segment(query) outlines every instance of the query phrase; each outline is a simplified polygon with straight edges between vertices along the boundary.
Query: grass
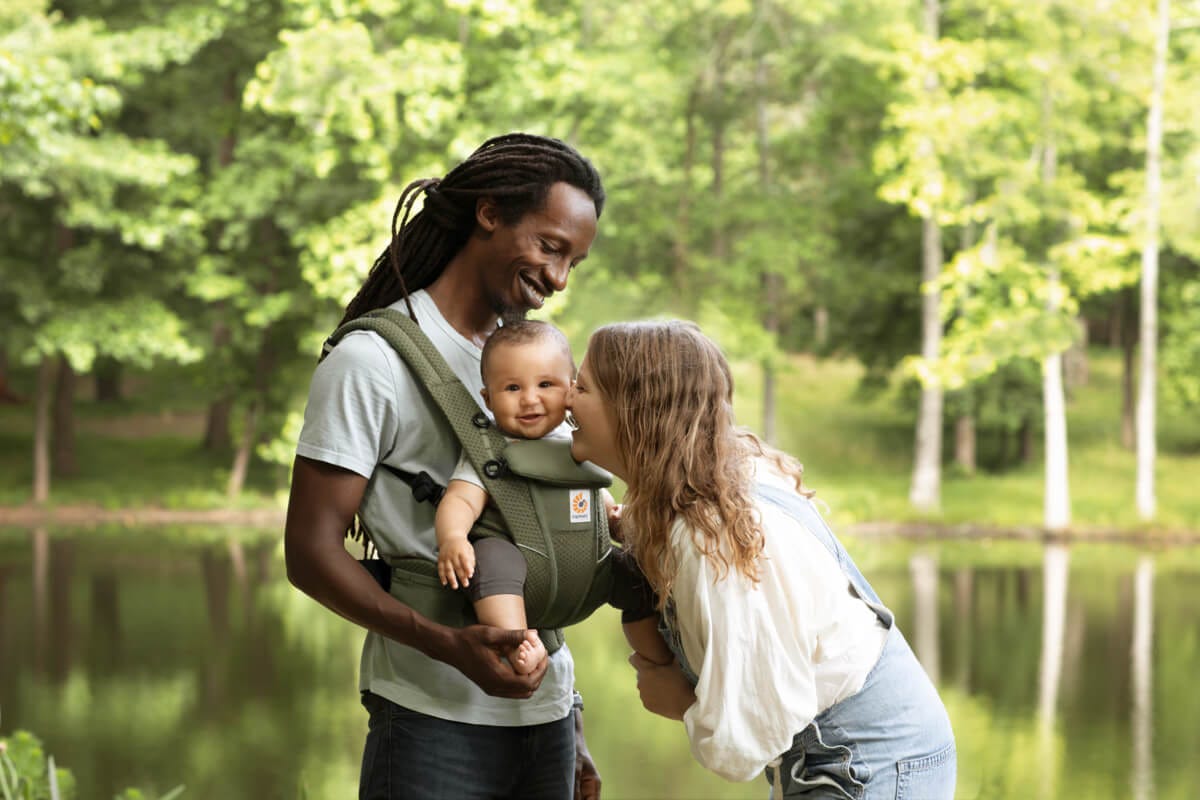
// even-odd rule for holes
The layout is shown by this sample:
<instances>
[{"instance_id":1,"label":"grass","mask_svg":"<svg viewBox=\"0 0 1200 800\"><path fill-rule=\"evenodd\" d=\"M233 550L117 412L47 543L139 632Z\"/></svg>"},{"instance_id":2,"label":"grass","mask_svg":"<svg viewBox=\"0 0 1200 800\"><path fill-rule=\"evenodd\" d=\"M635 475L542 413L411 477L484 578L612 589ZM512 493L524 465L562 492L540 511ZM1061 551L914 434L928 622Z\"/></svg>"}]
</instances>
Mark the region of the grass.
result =
<instances>
[{"instance_id":1,"label":"grass","mask_svg":"<svg viewBox=\"0 0 1200 800\"><path fill-rule=\"evenodd\" d=\"M126 399L116 403L98 403L91 399L90 380L80 377L75 405L78 475L52 478L51 501L53 505L88 504L110 509L153 507L173 509L258 508L277 505L288 478L286 470L274 464L254 463L241 496L231 502L224 491L232 467L233 452L206 452L202 447L204 403L195 368L172 366L150 373L130 373L125 381ZM17 370L12 377L13 390L29 399L20 405L0 405L0 505L19 505L30 500L32 482L33 374Z\"/></svg>"},{"instance_id":2,"label":"grass","mask_svg":"<svg viewBox=\"0 0 1200 800\"><path fill-rule=\"evenodd\" d=\"M912 419L892 391L864 399L857 390L862 368L850 361L821 361L797 355L779 377L778 413L779 444L806 464L806 477L839 523L882 520L975 523L1006 527L1039 525L1042 515L1042 465L1039 438L1033 462L966 475L949 465L944 471L940 515L917 515L907 502L913 436ZM195 368L174 368L128 376L128 400L112 406L88 400L87 380L80 380L81 399L77 400L79 475L53 481L54 504L96 504L104 507L253 508L278 505L289 476L277 465L254 463L244 495L232 504L223 494L233 455L205 453L199 446L203 409ZM1068 419L1073 524L1082 528L1200 531L1200 494L1191 490L1200 479L1200 418L1160 405L1157 478L1158 514L1153 527L1139 522L1134 503L1135 455L1120 446L1120 359L1113 351L1098 349L1091 352L1089 381L1069 398ZM31 483L32 407L0 405L0 506L27 502ZM761 377L753 365L737 365L737 410L740 421L761 428ZM980 462L997 463L998 432L980 428ZM32 374L16 372L14 389L30 396ZM947 464L952 442L946 437Z\"/></svg>"}]
</instances>

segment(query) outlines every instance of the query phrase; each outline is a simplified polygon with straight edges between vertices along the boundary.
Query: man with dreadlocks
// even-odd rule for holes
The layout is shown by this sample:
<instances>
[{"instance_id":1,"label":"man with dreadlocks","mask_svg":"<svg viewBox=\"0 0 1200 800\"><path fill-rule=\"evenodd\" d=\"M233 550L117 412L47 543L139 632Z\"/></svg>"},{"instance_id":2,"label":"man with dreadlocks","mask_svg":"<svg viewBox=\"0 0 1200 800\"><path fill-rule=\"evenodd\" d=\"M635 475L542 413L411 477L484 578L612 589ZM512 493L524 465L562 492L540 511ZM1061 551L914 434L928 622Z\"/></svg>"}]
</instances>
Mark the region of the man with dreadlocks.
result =
<instances>
[{"instance_id":1,"label":"man with dreadlocks","mask_svg":"<svg viewBox=\"0 0 1200 800\"><path fill-rule=\"evenodd\" d=\"M316 368L297 450L284 539L290 582L326 606L368 630L361 661L360 690L370 717L360 781L360 798L520 797L549 798L599 797L599 779L584 746L571 655L564 645L528 675L517 675L503 658L525 634L478 625L455 629L431 621L383 590L344 548L343 537L358 515L383 557L414 556L436 562L433 506L418 502L407 485L375 470L379 463L413 474L425 471L444 486L459 457L459 444L433 400L400 358L375 332L349 333ZM479 398L481 346L503 317L523 315L566 286L569 273L589 253L605 198L599 175L588 160L559 140L520 133L492 138L442 178L413 182L402 193L392 223L392 238L346 310L344 322L387 306L414 318L466 388ZM423 194L423 208L410 218L411 205Z\"/></svg>"}]
</instances>

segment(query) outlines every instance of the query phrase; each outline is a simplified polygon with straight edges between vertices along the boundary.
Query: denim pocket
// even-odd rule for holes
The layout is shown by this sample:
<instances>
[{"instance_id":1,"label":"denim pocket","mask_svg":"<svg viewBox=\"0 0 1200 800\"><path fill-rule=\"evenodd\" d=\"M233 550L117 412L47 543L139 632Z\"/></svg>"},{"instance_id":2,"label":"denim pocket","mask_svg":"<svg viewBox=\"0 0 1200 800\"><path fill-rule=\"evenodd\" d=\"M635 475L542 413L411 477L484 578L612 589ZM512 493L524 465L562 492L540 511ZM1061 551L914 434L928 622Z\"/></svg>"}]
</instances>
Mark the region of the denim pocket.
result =
<instances>
[{"instance_id":1,"label":"denim pocket","mask_svg":"<svg viewBox=\"0 0 1200 800\"><path fill-rule=\"evenodd\" d=\"M956 780L956 752L954 742L929 756L899 761L898 770L896 800L950 800L954 796Z\"/></svg>"},{"instance_id":2,"label":"denim pocket","mask_svg":"<svg viewBox=\"0 0 1200 800\"><path fill-rule=\"evenodd\" d=\"M838 744L825 744L817 728L814 739L806 742L803 748L797 747L784 756L781 765L785 778L782 793L782 798L824 798L843 800L861 800L865 792L864 781L853 763L853 753L849 746Z\"/></svg>"}]
</instances>

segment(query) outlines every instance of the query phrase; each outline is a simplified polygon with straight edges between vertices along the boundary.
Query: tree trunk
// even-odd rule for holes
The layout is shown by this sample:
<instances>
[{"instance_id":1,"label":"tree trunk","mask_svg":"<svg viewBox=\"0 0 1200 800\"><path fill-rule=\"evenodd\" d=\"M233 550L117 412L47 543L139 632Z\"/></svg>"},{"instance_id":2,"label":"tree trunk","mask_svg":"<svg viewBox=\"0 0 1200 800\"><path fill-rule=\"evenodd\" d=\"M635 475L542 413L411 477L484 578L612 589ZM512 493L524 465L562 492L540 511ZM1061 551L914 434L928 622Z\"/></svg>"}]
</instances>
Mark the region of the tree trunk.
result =
<instances>
[{"instance_id":1,"label":"tree trunk","mask_svg":"<svg viewBox=\"0 0 1200 800\"><path fill-rule=\"evenodd\" d=\"M74 416L74 402L76 374L66 356L60 356L59 360L54 395L51 469L55 477L70 477L78 474L78 468Z\"/></svg>"},{"instance_id":2,"label":"tree trunk","mask_svg":"<svg viewBox=\"0 0 1200 800\"><path fill-rule=\"evenodd\" d=\"M728 241L724 217L723 200L723 180L725 149L725 119L717 119L714 124L712 145L713 197L715 204L715 212L713 222L714 228L712 250L714 260L719 264L724 264L728 258Z\"/></svg>"},{"instance_id":3,"label":"tree trunk","mask_svg":"<svg viewBox=\"0 0 1200 800\"><path fill-rule=\"evenodd\" d=\"M1082 317L1076 317L1076 326L1078 335L1076 340L1064 354L1064 372L1065 388L1068 396L1072 396L1075 389L1086 386L1089 378L1088 347L1089 340L1086 320Z\"/></svg>"},{"instance_id":4,"label":"tree trunk","mask_svg":"<svg viewBox=\"0 0 1200 800\"><path fill-rule=\"evenodd\" d=\"M1121 443L1126 449L1133 450L1135 445L1134 396L1134 380L1136 339L1128 313L1122 317L1122 328L1120 345L1122 352L1122 373L1121 378L1122 396L1121 419ZM1132 305L1132 293L1128 290L1122 290L1123 302Z\"/></svg>"},{"instance_id":5,"label":"tree trunk","mask_svg":"<svg viewBox=\"0 0 1200 800\"><path fill-rule=\"evenodd\" d=\"M711 158L712 180L712 195L714 204L712 254L716 262L723 265L728 258L728 244L727 223L724 210L724 171L726 151L726 132L728 125L725 96L727 64L727 51L733 34L732 27L727 27L720 33L713 65L713 82L711 103L712 115L712 149Z\"/></svg>"},{"instance_id":6,"label":"tree trunk","mask_svg":"<svg viewBox=\"0 0 1200 800\"><path fill-rule=\"evenodd\" d=\"M767 71L765 56L760 54L757 61L755 80L756 96L756 134L758 154L760 189L767 194L771 193L771 175L769 157L769 135L766 103ZM773 343L778 342L779 326L779 297L782 290L782 282L779 275L773 273L770 265L765 265L761 283L763 292L763 328ZM763 439L771 445L776 444L776 369L772 358L763 361Z\"/></svg>"},{"instance_id":7,"label":"tree trunk","mask_svg":"<svg viewBox=\"0 0 1200 800\"><path fill-rule=\"evenodd\" d=\"M957 418L955 424L955 463L968 475L973 475L976 471L976 429L974 416L969 413L964 413Z\"/></svg>"},{"instance_id":8,"label":"tree trunk","mask_svg":"<svg viewBox=\"0 0 1200 800\"><path fill-rule=\"evenodd\" d=\"M123 368L121 363L111 358L100 358L96 360L93 372L94 380L95 398L97 402L109 404L118 403L123 399L122 386L122 378Z\"/></svg>"},{"instance_id":9,"label":"tree trunk","mask_svg":"<svg viewBox=\"0 0 1200 800\"><path fill-rule=\"evenodd\" d=\"M1042 362L1044 422L1044 526L1051 531L1065 530L1069 526L1071 518L1068 473L1068 447L1062 360L1062 352L1048 354ZM1041 181L1048 190L1056 178L1057 158L1055 139L1052 127L1053 113L1053 96L1046 86L1043 99L1043 139L1041 171ZM1053 315L1059 308L1060 275L1056 266L1047 263L1048 300L1047 309Z\"/></svg>"},{"instance_id":10,"label":"tree trunk","mask_svg":"<svg viewBox=\"0 0 1200 800\"><path fill-rule=\"evenodd\" d=\"M16 395L11 389L9 385L9 357L7 348L0 342L0 404L7 403L17 403L21 402L21 398Z\"/></svg>"},{"instance_id":11,"label":"tree trunk","mask_svg":"<svg viewBox=\"0 0 1200 800\"><path fill-rule=\"evenodd\" d=\"M697 107L699 96L699 88L694 85L689 92L685 112L686 131L682 170L683 174L683 182L677 204L675 233L672 245L672 258L674 285L676 296L680 302L686 304L691 295L689 275L690 271L690 261L688 244L690 237L690 216L692 196L694 189L693 173L695 164Z\"/></svg>"},{"instance_id":12,"label":"tree trunk","mask_svg":"<svg viewBox=\"0 0 1200 800\"><path fill-rule=\"evenodd\" d=\"M51 410L55 365L54 356L44 356L38 372L35 403L33 470L33 502L39 504L45 503L49 500L51 479L50 439L51 435Z\"/></svg>"},{"instance_id":13,"label":"tree trunk","mask_svg":"<svg viewBox=\"0 0 1200 800\"><path fill-rule=\"evenodd\" d=\"M253 398L246 412L244 427L239 445L235 454L227 487L227 496L231 499L236 498L243 490L254 448L259 439L258 425L261 411L267 404L267 382L275 367L274 350L269 327L262 332L255 368L256 382Z\"/></svg>"},{"instance_id":14,"label":"tree trunk","mask_svg":"<svg viewBox=\"0 0 1200 800\"><path fill-rule=\"evenodd\" d=\"M1071 518L1068 473L1068 450L1061 354L1055 353L1046 357L1043 363L1043 397L1045 409L1045 477L1044 524L1047 529L1054 531L1064 530L1069 526Z\"/></svg>"},{"instance_id":15,"label":"tree trunk","mask_svg":"<svg viewBox=\"0 0 1200 800\"><path fill-rule=\"evenodd\" d=\"M230 423L234 402L233 390L223 387L220 394L210 402L206 417L205 430L202 445L203 449L210 452L227 452L231 445L231 428ZM212 347L214 355L219 358L222 351L230 345L231 333L225 319L227 303L220 301L214 304L215 318L212 328ZM223 89L223 104L227 112L236 118L240 111L240 98L237 89L237 71L229 71ZM217 161L219 168L223 170L233 164L237 142L236 129L232 127L218 144Z\"/></svg>"},{"instance_id":16,"label":"tree trunk","mask_svg":"<svg viewBox=\"0 0 1200 800\"><path fill-rule=\"evenodd\" d=\"M244 486L249 464L257 437L258 408L259 404L256 398L247 409L242 437L236 452L227 486L227 496L231 499L236 498L241 492Z\"/></svg>"},{"instance_id":17,"label":"tree trunk","mask_svg":"<svg viewBox=\"0 0 1200 800\"><path fill-rule=\"evenodd\" d=\"M909 498L913 507L921 511L936 511L940 505L941 454L943 399L941 387L935 382L923 382L916 425L914 459ZM941 273L943 257L940 226L931 213L922 219L922 358L927 363L935 362L940 354L942 330L939 293L935 284ZM924 34L931 43L939 39L939 13L938 0L924 0ZM937 88L936 74L931 70L925 78L925 89L932 94ZM932 142L926 142L924 146L932 148Z\"/></svg>"},{"instance_id":18,"label":"tree trunk","mask_svg":"<svg viewBox=\"0 0 1200 800\"><path fill-rule=\"evenodd\" d=\"M1018 455L1020 463L1027 464L1033 461L1035 449L1034 442L1035 442L1034 429L1031 418L1027 416L1022 418L1018 432Z\"/></svg>"},{"instance_id":19,"label":"tree trunk","mask_svg":"<svg viewBox=\"0 0 1200 800\"><path fill-rule=\"evenodd\" d=\"M829 337L829 312L827 306L821 305L816 308L814 314L814 337L817 346L823 349L827 344Z\"/></svg>"},{"instance_id":20,"label":"tree trunk","mask_svg":"<svg viewBox=\"0 0 1200 800\"><path fill-rule=\"evenodd\" d=\"M221 394L210 403L207 413L203 445L204 450L212 452L226 452L230 448L231 438L231 417L234 401L232 394L228 388L224 388ZM218 356L231 343L231 333L222 316L226 311L223 303L217 307L218 319L213 325L212 331L213 353Z\"/></svg>"},{"instance_id":21,"label":"tree trunk","mask_svg":"<svg viewBox=\"0 0 1200 800\"><path fill-rule=\"evenodd\" d=\"M1136 502L1139 515L1143 520L1153 520L1156 510L1155 470L1156 456L1156 389L1157 341L1158 243L1161 196L1161 154L1163 135L1164 89L1170 30L1169 0L1158 0L1158 21L1147 129L1145 230L1141 266L1140 341L1140 369L1136 423Z\"/></svg>"}]
</instances>

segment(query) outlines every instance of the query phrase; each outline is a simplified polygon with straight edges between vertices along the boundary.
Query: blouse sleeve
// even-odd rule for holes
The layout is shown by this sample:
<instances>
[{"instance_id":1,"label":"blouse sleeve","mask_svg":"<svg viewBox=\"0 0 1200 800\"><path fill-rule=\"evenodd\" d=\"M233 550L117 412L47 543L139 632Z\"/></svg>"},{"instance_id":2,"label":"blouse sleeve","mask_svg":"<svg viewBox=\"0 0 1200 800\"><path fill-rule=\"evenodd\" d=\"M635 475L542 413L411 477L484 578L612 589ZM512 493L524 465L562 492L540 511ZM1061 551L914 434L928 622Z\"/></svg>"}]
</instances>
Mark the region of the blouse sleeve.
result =
<instances>
[{"instance_id":1,"label":"blouse sleeve","mask_svg":"<svg viewBox=\"0 0 1200 800\"><path fill-rule=\"evenodd\" d=\"M805 620L812 619L811 599L802 591L781 592L773 585L771 564L763 567L761 581L756 585L734 570L717 579L715 565L700 553L688 534L675 536L680 566L672 591L684 653L699 675L695 702L683 716L693 755L702 765L729 780L749 781L790 747L793 739L816 715L818 702L813 668L815 639Z\"/></svg>"}]
</instances>

